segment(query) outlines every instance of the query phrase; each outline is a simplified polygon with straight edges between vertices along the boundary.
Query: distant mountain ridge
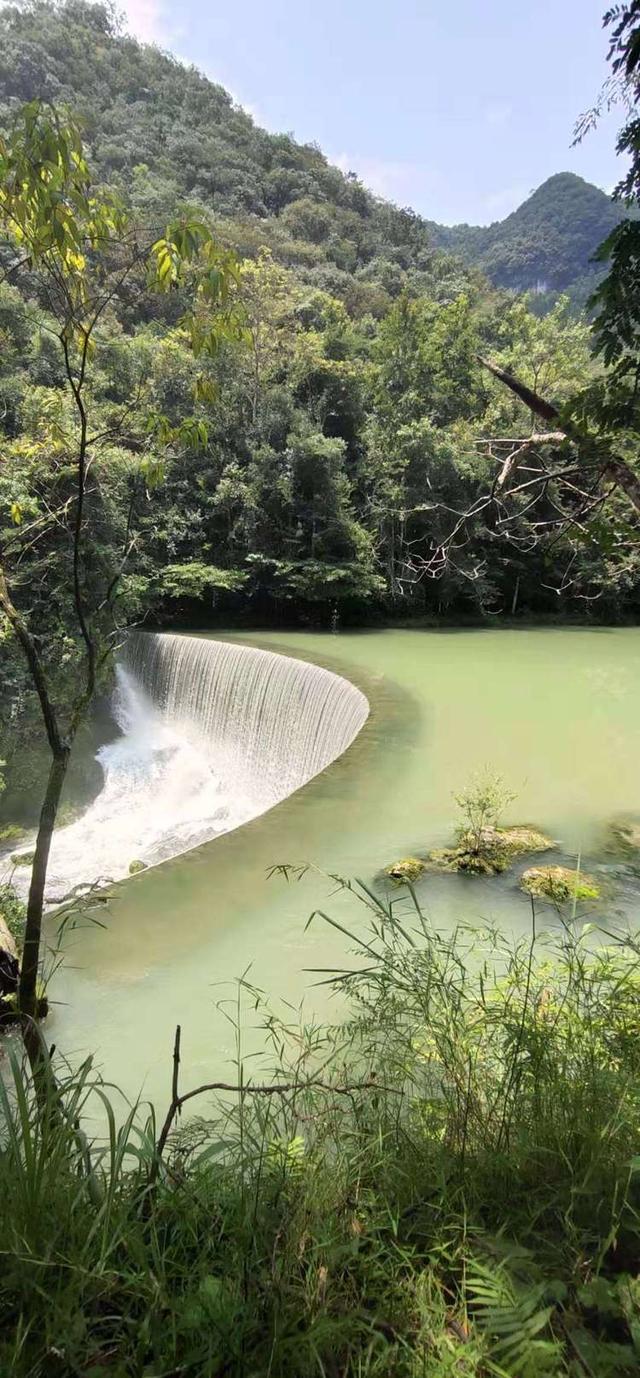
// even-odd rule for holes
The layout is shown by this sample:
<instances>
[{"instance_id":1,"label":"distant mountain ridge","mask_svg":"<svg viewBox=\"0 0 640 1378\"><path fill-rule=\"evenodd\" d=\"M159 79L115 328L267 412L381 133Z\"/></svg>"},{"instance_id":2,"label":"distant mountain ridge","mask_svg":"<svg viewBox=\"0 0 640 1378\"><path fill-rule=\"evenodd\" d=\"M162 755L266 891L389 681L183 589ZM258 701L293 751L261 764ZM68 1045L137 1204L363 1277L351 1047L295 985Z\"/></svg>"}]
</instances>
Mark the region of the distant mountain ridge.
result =
<instances>
[{"instance_id":1,"label":"distant mountain ridge","mask_svg":"<svg viewBox=\"0 0 640 1378\"><path fill-rule=\"evenodd\" d=\"M599 188L573 173L563 172L550 177L517 209L503 220L485 227L462 225L448 227L430 223L433 242L439 247L459 255L467 263L481 269L497 287L555 295L567 291L582 301L595 286L601 271L592 261L595 250L628 212Z\"/></svg>"},{"instance_id":2,"label":"distant mountain ridge","mask_svg":"<svg viewBox=\"0 0 640 1378\"><path fill-rule=\"evenodd\" d=\"M21 103L37 97L71 107L82 120L92 164L100 178L122 190L139 209L160 221L182 200L203 208L215 218L221 233L244 254L254 255L262 244L303 280L344 299L351 314L381 317L403 289L448 301L478 280L478 269L498 288L537 293L541 311L565 291L582 307L602 272L590 262L597 247L626 212L602 191L570 172L548 178L514 213L490 226L442 226L372 195L353 174L344 175L316 146L261 130L222 87L163 52L121 32L109 6L77 0L30 0L22 5L0 7L0 124Z\"/></svg>"}]
</instances>

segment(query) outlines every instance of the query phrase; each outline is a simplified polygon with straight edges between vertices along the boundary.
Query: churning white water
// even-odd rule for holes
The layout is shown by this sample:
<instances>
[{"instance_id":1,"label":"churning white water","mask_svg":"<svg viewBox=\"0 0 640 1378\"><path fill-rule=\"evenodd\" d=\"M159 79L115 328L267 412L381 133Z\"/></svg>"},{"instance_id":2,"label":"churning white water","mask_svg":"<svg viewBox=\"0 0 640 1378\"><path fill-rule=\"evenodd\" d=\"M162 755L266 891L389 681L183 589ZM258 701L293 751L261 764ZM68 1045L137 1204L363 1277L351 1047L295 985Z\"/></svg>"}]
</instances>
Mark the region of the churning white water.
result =
<instances>
[{"instance_id":1,"label":"churning white water","mask_svg":"<svg viewBox=\"0 0 640 1378\"><path fill-rule=\"evenodd\" d=\"M46 889L51 902L77 887L127 876L132 860L153 865L234 828L260 814L304 784L346 750L364 724L370 707L363 693L345 679L321 667L257 648L174 634L137 633L131 637L118 668L112 710L122 735L96 753L104 774L104 785L93 803L77 822L54 833ZM18 867L12 883L27 889L29 869Z\"/></svg>"}]
</instances>

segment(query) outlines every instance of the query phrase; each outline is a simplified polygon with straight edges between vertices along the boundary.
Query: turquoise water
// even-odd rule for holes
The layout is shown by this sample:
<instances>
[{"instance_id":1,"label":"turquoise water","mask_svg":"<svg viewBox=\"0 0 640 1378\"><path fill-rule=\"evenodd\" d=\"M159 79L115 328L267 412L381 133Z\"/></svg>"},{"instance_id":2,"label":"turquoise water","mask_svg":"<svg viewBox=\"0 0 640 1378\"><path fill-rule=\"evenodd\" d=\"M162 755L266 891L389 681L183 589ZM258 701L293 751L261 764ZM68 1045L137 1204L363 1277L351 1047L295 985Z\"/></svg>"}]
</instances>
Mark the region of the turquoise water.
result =
<instances>
[{"instance_id":1,"label":"turquoise water","mask_svg":"<svg viewBox=\"0 0 640 1378\"><path fill-rule=\"evenodd\" d=\"M597 851L599 829L606 818L622 810L640 811L640 629L546 629L524 631L382 631L328 635L313 633L242 635L233 638L316 661L351 678L369 697L372 713L360 736L340 760L270 812L204 846L116 886L97 928L85 927L66 938L64 963L53 979L49 1037L73 1060L94 1050L104 1074L132 1096L140 1092L163 1104L170 1085L171 1050L176 1022L183 1026L183 1085L229 1072L235 1035L216 1003L231 995L233 978L244 974L273 998L326 1017L335 1007L310 970L350 963L348 940L318 920L305 932L307 916L319 905L344 922L361 922L352 900L334 895L326 872L371 881L383 865L397 857L448 843L457 817L452 796L484 765L501 772L518 799L509 811L514 820L537 822L571 853ZM490 919L512 929L525 929L530 919L529 903L512 878L498 881L430 876L422 884L421 895L436 925ZM313 869L298 883L266 877L270 867L283 863L309 863ZM261 1044L258 1016L248 1014L248 1048Z\"/></svg>"}]
</instances>

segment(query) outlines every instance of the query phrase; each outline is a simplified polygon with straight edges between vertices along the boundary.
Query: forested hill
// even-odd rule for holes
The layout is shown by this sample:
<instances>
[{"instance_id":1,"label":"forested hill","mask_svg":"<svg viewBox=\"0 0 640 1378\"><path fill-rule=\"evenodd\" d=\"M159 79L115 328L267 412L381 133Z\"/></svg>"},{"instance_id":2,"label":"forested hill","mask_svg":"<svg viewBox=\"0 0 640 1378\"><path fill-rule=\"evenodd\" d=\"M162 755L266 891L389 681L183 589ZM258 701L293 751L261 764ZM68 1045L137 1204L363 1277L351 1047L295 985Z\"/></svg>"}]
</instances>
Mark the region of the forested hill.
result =
<instances>
[{"instance_id":1,"label":"forested hill","mask_svg":"<svg viewBox=\"0 0 640 1378\"><path fill-rule=\"evenodd\" d=\"M544 511L526 498L499 522L483 500L511 438L530 434L530 412L478 362L486 356L562 408L597 377L590 327L562 302L543 314L452 252L426 220L383 202L330 164L317 148L258 129L223 89L165 54L118 32L109 9L79 0L30 0L0 11L0 126L15 112L18 145L23 104L38 96L79 118L97 205L107 185L120 191L130 240L116 252L161 238L171 217L191 208L204 233L237 249L230 300L240 322L197 367L191 345L188 279L163 293L132 270L97 320L87 381L92 424L89 602L99 613L125 551L126 575L116 574L123 621L145 616L327 624L386 617L557 613L560 595L583 615L595 605L600 618L635 615L640 597L640 558L612 542L604 578L598 546L577 537L544 491ZM65 587L66 555L55 523L34 543L21 516L74 511L67 501L67 459L77 442L75 399L66 368L67 315L26 257L0 285L0 535L9 530L15 598L64 660L73 607L62 612L48 591ZM545 188L505 225L537 224L537 239L522 230L522 249L532 253L522 285L537 286L544 270ZM499 263L495 227L476 233L488 273ZM99 251L80 257L77 273L109 273L111 259ZM584 274L587 251L601 234L592 222L575 271ZM15 662L15 690L3 696L8 713L22 693L21 667ZM568 286L570 259L557 248L558 285ZM565 204L554 233L578 229ZM517 284L514 248L509 285ZM0 253L12 255L10 232ZM552 528L552 545L539 537Z\"/></svg>"},{"instance_id":2,"label":"forested hill","mask_svg":"<svg viewBox=\"0 0 640 1378\"><path fill-rule=\"evenodd\" d=\"M355 177L342 175L314 145L301 145L288 135L272 135L258 128L224 89L169 56L117 32L108 8L71 2L62 7L38 1L0 11L0 99L6 108L37 96L68 104L83 117L93 164L108 183L121 185L138 205L160 215L185 197L219 215L225 234L245 254L268 242L276 257L321 287L342 297L354 313L381 316L404 285L449 299L463 287L469 271L480 268L496 286L518 290L532 290L554 299L566 290L582 305L596 278L589 258L621 214L602 191L567 172L551 178L508 218L489 227L439 226L373 197Z\"/></svg>"},{"instance_id":3,"label":"forested hill","mask_svg":"<svg viewBox=\"0 0 640 1378\"><path fill-rule=\"evenodd\" d=\"M219 217L225 235L243 255L252 255L265 243L283 265L293 267L318 287L343 297L354 314L382 315L410 276L414 291L437 291L437 278L447 276L446 296L450 299L465 285L468 273L433 247L429 227L418 216L375 199L356 179L331 166L316 146L298 144L290 135L272 135L257 127L223 88L165 54L117 32L106 6L69 2L64 6L38 1L0 10L0 112L36 97L69 106L82 120L92 166L108 184L121 187L135 204L158 220L185 198Z\"/></svg>"},{"instance_id":4,"label":"forested hill","mask_svg":"<svg viewBox=\"0 0 640 1378\"><path fill-rule=\"evenodd\" d=\"M568 291L582 304L595 285L599 272L592 262L594 252L626 213L601 190L575 174L564 172L549 178L514 212L503 221L484 227L458 225L453 227L431 226L434 243L458 254L468 263L480 267L496 286L557 297L558 292Z\"/></svg>"}]
</instances>

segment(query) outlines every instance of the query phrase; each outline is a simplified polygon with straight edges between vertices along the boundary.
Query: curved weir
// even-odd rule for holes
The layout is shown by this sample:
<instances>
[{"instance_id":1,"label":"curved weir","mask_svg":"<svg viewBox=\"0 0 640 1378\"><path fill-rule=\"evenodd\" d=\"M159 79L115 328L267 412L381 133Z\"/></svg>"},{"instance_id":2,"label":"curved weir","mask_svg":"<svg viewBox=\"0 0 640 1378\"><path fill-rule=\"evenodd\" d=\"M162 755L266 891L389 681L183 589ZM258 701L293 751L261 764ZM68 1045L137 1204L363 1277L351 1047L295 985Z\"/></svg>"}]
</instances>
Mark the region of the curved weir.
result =
<instances>
[{"instance_id":1,"label":"curved weir","mask_svg":"<svg viewBox=\"0 0 640 1378\"><path fill-rule=\"evenodd\" d=\"M213 767L232 785L240 786L243 796L250 796L253 817L300 787L345 751L365 723L370 708L363 693L341 676L316 665L254 647L182 635L142 633L130 638L125 662L167 720L187 736L195 731L208 745Z\"/></svg>"},{"instance_id":2,"label":"curved weir","mask_svg":"<svg viewBox=\"0 0 640 1378\"><path fill-rule=\"evenodd\" d=\"M212 667L176 679L177 660L154 667L154 641L139 646L141 686L134 672L139 648L130 647L118 714L131 714L123 736L102 750L105 783L102 798L77 825L84 829L84 863L109 873L105 853L123 860L174 853L174 859L113 890L113 899L100 910L101 925L81 925L69 938L68 955L51 984L52 1011L45 1027L48 1039L73 1058L94 1054L100 1067L133 1101L141 1092L164 1113L176 1024L183 1026L182 1073L185 1088L229 1076L238 1048L224 999L237 997L236 977L247 973L289 1022L302 1004L304 1021L336 1021L335 990L320 977L352 966L349 938L361 910L352 896L327 877L360 877L370 886L385 863L449 843L456 820L452 793L489 762L520 795L518 816L531 819L577 854L594 853L605 817L637 812L640 745L637 686L640 676L640 629L491 630L456 632L397 629L366 633L246 632L247 649L264 646L331 666L362 687L372 705L371 718L347 752L306 787L241 827L234 827L235 817L211 818L239 798L238 781L217 783L214 743L206 743L206 708L202 701L182 733L190 695ZM433 873L424 886L433 930L489 923L530 938L531 905L510 873L495 881ZM264 1050L264 1028L248 992L241 1050L248 1057ZM298 884L269 874L276 863L309 864ZM239 654L237 643L206 651L206 643L193 639L189 656L213 656ZM638 896L625 881L616 904L632 923ZM225 831L212 846L189 848L203 834ZM318 911L328 913L341 927L306 920ZM253 740L251 718L243 713L244 740ZM251 787L262 793L262 781L251 771ZM54 943L58 920L52 915L48 929ZM295 663L289 658L279 663L284 675ZM239 748L231 762L245 768ZM246 809L262 806L250 795ZM306 663L303 676L317 673Z\"/></svg>"},{"instance_id":3,"label":"curved weir","mask_svg":"<svg viewBox=\"0 0 640 1378\"><path fill-rule=\"evenodd\" d=\"M103 789L78 822L56 832L50 857L48 892L51 903L73 887L122 878L141 863L146 867L177 855L258 816L302 786L344 752L362 728L370 708L363 693L343 677L317 665L251 646L177 634L137 633L131 636L118 666L112 712L123 734L97 752L104 774Z\"/></svg>"}]
</instances>

